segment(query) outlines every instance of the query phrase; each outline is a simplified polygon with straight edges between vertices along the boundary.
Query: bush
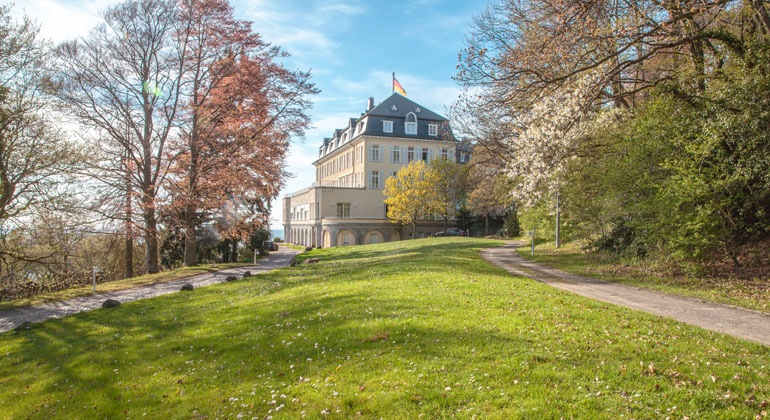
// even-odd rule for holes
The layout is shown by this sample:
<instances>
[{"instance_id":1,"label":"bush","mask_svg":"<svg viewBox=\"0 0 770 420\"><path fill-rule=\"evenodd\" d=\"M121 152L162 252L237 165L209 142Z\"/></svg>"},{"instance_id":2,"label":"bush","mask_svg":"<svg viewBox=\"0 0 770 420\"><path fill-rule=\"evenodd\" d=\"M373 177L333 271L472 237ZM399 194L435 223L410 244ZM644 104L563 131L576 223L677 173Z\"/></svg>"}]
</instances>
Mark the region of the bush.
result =
<instances>
[{"instance_id":1,"label":"bush","mask_svg":"<svg viewBox=\"0 0 770 420\"><path fill-rule=\"evenodd\" d=\"M502 230L503 234L507 237L514 237L519 236L521 232L521 228L519 222L518 211L514 209L505 216Z\"/></svg>"},{"instance_id":2,"label":"bush","mask_svg":"<svg viewBox=\"0 0 770 420\"><path fill-rule=\"evenodd\" d=\"M610 230L607 234L601 236L590 244L596 249L610 252L617 256L624 255L636 257L644 257L647 252L646 245L638 230L633 227L629 224L627 219L620 219L615 224L614 228Z\"/></svg>"}]
</instances>

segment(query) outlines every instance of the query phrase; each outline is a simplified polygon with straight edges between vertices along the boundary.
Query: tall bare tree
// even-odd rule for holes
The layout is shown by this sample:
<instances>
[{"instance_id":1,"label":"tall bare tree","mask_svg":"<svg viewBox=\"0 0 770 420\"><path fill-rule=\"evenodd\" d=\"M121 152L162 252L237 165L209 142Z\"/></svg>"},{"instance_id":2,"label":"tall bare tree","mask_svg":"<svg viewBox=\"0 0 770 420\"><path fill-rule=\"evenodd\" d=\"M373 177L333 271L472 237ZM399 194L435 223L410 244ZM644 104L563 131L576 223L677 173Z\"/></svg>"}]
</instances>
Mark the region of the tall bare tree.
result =
<instances>
[{"instance_id":1,"label":"tall bare tree","mask_svg":"<svg viewBox=\"0 0 770 420\"><path fill-rule=\"evenodd\" d=\"M143 232L146 249L145 264L147 273L159 272L157 204L160 188L171 160L168 155L167 142L172 133L179 106L179 95L185 44L174 42L174 35L179 31L176 4L169 0L129 0L107 10L103 15L105 23L98 26L85 38L61 44L56 50L59 69L59 96L79 122L94 132L92 144L94 151L100 153L104 162L99 169L100 177L116 186L125 184L126 168L130 168L129 187L137 196L143 220Z\"/></svg>"},{"instance_id":2,"label":"tall bare tree","mask_svg":"<svg viewBox=\"0 0 770 420\"><path fill-rule=\"evenodd\" d=\"M42 262L52 255L31 255L27 246L14 247L8 240L9 235L19 237L39 213L60 210L69 206L72 192L67 190L67 180L79 167L80 155L75 147L67 141L54 122L45 92L50 55L44 43L40 41L38 29L26 17L20 23L10 17L10 6L1 6L0 12L0 270L14 261L25 261Z\"/></svg>"}]
</instances>

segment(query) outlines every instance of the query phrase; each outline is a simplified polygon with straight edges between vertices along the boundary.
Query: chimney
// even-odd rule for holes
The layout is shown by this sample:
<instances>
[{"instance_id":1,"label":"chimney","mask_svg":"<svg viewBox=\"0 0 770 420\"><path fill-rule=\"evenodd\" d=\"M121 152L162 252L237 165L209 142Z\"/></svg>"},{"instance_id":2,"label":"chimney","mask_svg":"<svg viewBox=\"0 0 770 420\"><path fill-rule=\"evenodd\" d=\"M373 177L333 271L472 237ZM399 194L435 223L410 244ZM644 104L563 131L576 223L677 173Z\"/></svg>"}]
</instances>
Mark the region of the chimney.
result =
<instances>
[{"instance_id":1,"label":"chimney","mask_svg":"<svg viewBox=\"0 0 770 420\"><path fill-rule=\"evenodd\" d=\"M373 97L369 97L368 101L367 110L365 111L370 112L374 107L374 99Z\"/></svg>"}]
</instances>

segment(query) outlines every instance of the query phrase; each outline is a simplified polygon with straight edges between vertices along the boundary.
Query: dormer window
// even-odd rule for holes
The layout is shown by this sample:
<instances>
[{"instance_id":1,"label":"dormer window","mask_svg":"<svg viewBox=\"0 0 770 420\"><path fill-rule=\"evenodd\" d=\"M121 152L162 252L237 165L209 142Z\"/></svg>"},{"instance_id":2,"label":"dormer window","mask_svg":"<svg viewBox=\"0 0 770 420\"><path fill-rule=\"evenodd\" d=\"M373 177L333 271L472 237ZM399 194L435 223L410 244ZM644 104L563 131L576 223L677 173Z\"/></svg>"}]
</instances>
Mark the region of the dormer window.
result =
<instances>
[{"instance_id":1,"label":"dormer window","mask_svg":"<svg viewBox=\"0 0 770 420\"><path fill-rule=\"evenodd\" d=\"M363 132L364 128L364 123L363 121L358 123L357 132L359 135Z\"/></svg>"},{"instance_id":2,"label":"dormer window","mask_svg":"<svg viewBox=\"0 0 770 420\"><path fill-rule=\"evenodd\" d=\"M349 134L345 133L342 138L342 143L346 142L348 137L348 135Z\"/></svg>"},{"instance_id":3,"label":"dormer window","mask_svg":"<svg viewBox=\"0 0 770 420\"><path fill-rule=\"evenodd\" d=\"M393 131L393 121L383 121L383 132L386 133L392 133Z\"/></svg>"},{"instance_id":4,"label":"dormer window","mask_svg":"<svg viewBox=\"0 0 770 420\"><path fill-rule=\"evenodd\" d=\"M416 135L417 133L417 119L415 114L410 112L406 117L405 126L405 133L408 135Z\"/></svg>"},{"instance_id":5,"label":"dormer window","mask_svg":"<svg viewBox=\"0 0 770 420\"><path fill-rule=\"evenodd\" d=\"M437 136L438 134L438 125L434 123L432 123L428 125L428 132L429 136Z\"/></svg>"}]
</instances>

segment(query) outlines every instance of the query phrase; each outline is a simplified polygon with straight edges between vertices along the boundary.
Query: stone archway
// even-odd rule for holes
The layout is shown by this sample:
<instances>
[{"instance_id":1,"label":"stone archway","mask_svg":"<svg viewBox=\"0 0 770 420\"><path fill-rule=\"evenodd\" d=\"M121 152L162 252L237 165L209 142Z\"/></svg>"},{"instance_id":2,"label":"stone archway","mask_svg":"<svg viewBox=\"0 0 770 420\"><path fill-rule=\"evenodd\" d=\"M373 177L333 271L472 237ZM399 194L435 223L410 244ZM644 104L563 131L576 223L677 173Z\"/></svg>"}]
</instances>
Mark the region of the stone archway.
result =
<instances>
[{"instance_id":1,"label":"stone archway","mask_svg":"<svg viewBox=\"0 0 770 420\"><path fill-rule=\"evenodd\" d=\"M383 243L384 241L384 236L380 231L376 230L372 230L368 232L367 232L365 236L364 237L364 244L372 244Z\"/></svg>"},{"instance_id":2,"label":"stone archway","mask_svg":"<svg viewBox=\"0 0 770 420\"><path fill-rule=\"evenodd\" d=\"M332 246L331 241L331 236L329 232L330 231L324 230L323 233L323 247L325 248L329 248Z\"/></svg>"},{"instance_id":3,"label":"stone archway","mask_svg":"<svg viewBox=\"0 0 770 420\"><path fill-rule=\"evenodd\" d=\"M337 234L336 243L337 246L356 245L356 241L354 233L348 230L342 230Z\"/></svg>"}]
</instances>

